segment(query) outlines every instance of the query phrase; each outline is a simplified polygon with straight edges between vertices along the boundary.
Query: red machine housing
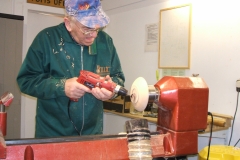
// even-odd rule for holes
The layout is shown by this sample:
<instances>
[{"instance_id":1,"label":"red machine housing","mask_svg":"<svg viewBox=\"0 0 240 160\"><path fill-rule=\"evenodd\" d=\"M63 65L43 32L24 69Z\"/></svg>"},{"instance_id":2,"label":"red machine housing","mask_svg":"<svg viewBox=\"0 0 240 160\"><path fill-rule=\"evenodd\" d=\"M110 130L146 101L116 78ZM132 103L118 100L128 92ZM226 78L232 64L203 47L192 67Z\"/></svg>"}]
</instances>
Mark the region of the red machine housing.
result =
<instances>
[{"instance_id":1,"label":"red machine housing","mask_svg":"<svg viewBox=\"0 0 240 160\"><path fill-rule=\"evenodd\" d=\"M205 130L207 126L208 106L208 98L209 90L206 84L202 78L196 77L173 77L167 76L158 81L154 86L159 90L159 98L157 103L158 107L158 111L157 130L158 131L164 134L170 133L171 137L172 144L168 145L173 147L172 152L173 153L169 152L166 156L186 155L197 154L198 152L198 131Z\"/></svg>"}]
</instances>

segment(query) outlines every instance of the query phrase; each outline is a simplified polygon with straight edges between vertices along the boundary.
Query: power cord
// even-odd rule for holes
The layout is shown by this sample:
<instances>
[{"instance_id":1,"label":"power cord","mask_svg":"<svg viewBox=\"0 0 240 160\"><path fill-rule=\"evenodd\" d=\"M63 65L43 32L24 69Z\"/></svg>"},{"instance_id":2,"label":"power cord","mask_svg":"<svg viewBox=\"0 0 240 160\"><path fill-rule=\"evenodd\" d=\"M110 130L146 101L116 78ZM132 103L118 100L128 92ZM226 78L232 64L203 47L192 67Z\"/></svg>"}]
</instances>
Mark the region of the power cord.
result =
<instances>
[{"instance_id":1,"label":"power cord","mask_svg":"<svg viewBox=\"0 0 240 160\"><path fill-rule=\"evenodd\" d=\"M239 139L234 146L235 148L236 146L240 140L240 139Z\"/></svg>"},{"instance_id":2,"label":"power cord","mask_svg":"<svg viewBox=\"0 0 240 160\"><path fill-rule=\"evenodd\" d=\"M79 131L75 125L72 119L71 120L70 111L70 106L71 100L69 98L68 105L68 115L70 120L73 125L74 128L77 132L79 136L81 135Z\"/></svg>"},{"instance_id":3,"label":"power cord","mask_svg":"<svg viewBox=\"0 0 240 160\"><path fill-rule=\"evenodd\" d=\"M230 146L231 141L233 132L234 124L237 111L238 107L238 102L240 89L237 87L237 102L235 112L233 119L232 125L230 138L228 146Z\"/></svg>"},{"instance_id":4,"label":"power cord","mask_svg":"<svg viewBox=\"0 0 240 160\"><path fill-rule=\"evenodd\" d=\"M207 112L209 113L207 114L211 116L211 121L210 134L208 147L208 151L207 160L209 159L210 149L212 137L213 121L213 116L211 112Z\"/></svg>"}]
</instances>

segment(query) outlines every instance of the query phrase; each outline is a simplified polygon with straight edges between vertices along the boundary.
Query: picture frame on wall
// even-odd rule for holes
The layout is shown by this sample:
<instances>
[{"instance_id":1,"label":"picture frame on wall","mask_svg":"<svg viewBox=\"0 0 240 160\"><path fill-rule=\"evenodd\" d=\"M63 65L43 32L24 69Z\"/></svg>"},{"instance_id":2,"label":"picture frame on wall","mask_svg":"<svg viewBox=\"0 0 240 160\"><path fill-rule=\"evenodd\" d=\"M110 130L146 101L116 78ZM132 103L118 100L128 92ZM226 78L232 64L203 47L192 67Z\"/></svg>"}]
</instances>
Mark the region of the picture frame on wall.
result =
<instances>
[{"instance_id":1,"label":"picture frame on wall","mask_svg":"<svg viewBox=\"0 0 240 160\"><path fill-rule=\"evenodd\" d=\"M191 4L185 4L187 5L183 5L164 9L160 10L159 34L159 46L158 53L159 51L158 62L158 68L164 69L171 68L188 69L190 68L190 64L191 30Z\"/></svg>"}]
</instances>

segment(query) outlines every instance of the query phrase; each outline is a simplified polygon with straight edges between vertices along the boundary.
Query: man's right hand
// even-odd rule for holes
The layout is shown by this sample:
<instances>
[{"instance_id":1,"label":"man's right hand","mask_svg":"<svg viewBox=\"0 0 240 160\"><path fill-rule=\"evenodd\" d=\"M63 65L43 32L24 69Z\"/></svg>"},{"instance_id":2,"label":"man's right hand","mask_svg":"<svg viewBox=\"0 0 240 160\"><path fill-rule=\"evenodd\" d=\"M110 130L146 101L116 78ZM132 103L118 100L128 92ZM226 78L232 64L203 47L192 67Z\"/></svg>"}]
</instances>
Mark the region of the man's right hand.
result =
<instances>
[{"instance_id":1,"label":"man's right hand","mask_svg":"<svg viewBox=\"0 0 240 160\"><path fill-rule=\"evenodd\" d=\"M78 78L76 77L68 79L67 79L65 83L65 92L66 96L72 99L78 99L82 97L86 92L91 93L91 90L87 87L83 85L78 82L77 81Z\"/></svg>"}]
</instances>

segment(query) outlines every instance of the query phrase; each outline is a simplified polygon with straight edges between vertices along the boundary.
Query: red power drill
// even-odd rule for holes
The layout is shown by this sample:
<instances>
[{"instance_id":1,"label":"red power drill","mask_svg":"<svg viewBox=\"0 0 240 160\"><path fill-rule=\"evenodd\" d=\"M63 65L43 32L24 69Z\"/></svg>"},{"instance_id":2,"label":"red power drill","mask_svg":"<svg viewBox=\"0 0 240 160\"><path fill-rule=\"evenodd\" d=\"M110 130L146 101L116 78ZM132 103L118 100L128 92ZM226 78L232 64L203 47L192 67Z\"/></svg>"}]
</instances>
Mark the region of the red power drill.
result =
<instances>
[{"instance_id":1,"label":"red power drill","mask_svg":"<svg viewBox=\"0 0 240 160\"><path fill-rule=\"evenodd\" d=\"M80 75L77 80L80 84L82 84L91 89L95 87L104 88L112 92L114 92L118 94L119 95L126 96L128 91L123 87L113 82L110 82L106 81L106 79L92 72L84 70L81 70L80 73ZM72 99L73 101L77 101L76 99Z\"/></svg>"}]
</instances>

